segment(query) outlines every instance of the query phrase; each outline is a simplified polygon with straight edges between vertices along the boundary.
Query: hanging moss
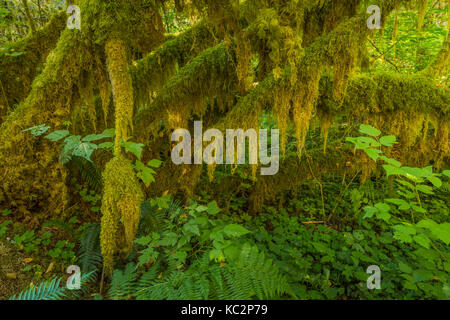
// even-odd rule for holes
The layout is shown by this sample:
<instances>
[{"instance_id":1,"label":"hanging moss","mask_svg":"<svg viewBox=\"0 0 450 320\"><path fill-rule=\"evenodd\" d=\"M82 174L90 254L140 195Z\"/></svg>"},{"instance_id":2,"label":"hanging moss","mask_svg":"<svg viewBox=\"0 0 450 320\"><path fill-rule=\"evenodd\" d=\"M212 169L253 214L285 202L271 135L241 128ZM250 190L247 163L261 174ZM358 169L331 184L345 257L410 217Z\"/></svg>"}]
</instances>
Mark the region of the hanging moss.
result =
<instances>
[{"instance_id":1,"label":"hanging moss","mask_svg":"<svg viewBox=\"0 0 450 320\"><path fill-rule=\"evenodd\" d=\"M113 269L114 255L118 252L120 248L124 248L125 253L129 252L132 247L135 236L138 226L140 215L140 206L144 199L140 185L133 170L129 161L120 155L115 157L107 164L103 174L103 180L104 188L101 211L102 211L101 230L101 248L104 260L105 269L110 275ZM125 243L120 243L119 228L123 228L125 237Z\"/></svg>"},{"instance_id":2,"label":"hanging moss","mask_svg":"<svg viewBox=\"0 0 450 320\"><path fill-rule=\"evenodd\" d=\"M192 62L181 68L177 74L168 80L148 109L141 110L136 120L138 130L141 134L145 134L151 126L152 121L156 121L155 125L158 125L160 120L165 117L168 121L167 130L182 128L187 128L187 123L191 115L196 115L202 117L205 113L207 106L206 99L219 96L221 101L226 101L234 98L234 89L237 85L236 74L233 67L233 52L227 49L224 44L220 44L207 50L195 58Z\"/></svg>"}]
</instances>

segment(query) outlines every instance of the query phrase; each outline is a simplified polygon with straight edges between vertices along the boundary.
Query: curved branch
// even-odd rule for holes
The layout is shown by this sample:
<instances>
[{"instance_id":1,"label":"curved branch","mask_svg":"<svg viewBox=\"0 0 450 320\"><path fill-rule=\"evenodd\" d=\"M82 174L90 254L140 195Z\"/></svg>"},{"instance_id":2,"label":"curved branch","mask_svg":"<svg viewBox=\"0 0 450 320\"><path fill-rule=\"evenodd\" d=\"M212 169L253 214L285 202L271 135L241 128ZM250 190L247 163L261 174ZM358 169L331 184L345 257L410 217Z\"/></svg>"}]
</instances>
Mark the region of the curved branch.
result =
<instances>
[{"instance_id":1,"label":"curved branch","mask_svg":"<svg viewBox=\"0 0 450 320\"><path fill-rule=\"evenodd\" d=\"M32 83L35 77L50 51L55 47L61 33L65 26L66 14L62 12L53 17L45 26L35 32L16 42L7 46L4 50L0 52L0 105L6 106L5 110L0 110L0 117L8 111L16 104L23 100L27 96L30 91Z\"/></svg>"}]
</instances>

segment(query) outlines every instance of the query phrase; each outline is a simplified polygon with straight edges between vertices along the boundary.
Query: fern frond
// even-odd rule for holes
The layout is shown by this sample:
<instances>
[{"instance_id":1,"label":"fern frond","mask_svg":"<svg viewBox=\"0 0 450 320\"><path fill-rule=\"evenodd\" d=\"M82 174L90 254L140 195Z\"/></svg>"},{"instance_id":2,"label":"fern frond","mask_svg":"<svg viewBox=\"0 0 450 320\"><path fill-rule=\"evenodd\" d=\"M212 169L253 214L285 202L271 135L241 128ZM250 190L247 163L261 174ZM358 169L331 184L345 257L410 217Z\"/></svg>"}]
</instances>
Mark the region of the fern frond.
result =
<instances>
[{"instance_id":1,"label":"fern frond","mask_svg":"<svg viewBox=\"0 0 450 320\"><path fill-rule=\"evenodd\" d=\"M109 295L110 299L115 300L125 300L131 298L132 294L136 291L136 279L137 281L136 267L134 263L128 263L124 271L118 270L114 271L111 283L111 287L109 290Z\"/></svg>"},{"instance_id":2,"label":"fern frond","mask_svg":"<svg viewBox=\"0 0 450 320\"><path fill-rule=\"evenodd\" d=\"M90 272L94 270L99 270L102 263L102 258L100 244L100 233L101 227L100 223L91 223L86 227L81 236L80 243L80 247L77 261L81 268L81 271L84 273Z\"/></svg>"},{"instance_id":3,"label":"fern frond","mask_svg":"<svg viewBox=\"0 0 450 320\"><path fill-rule=\"evenodd\" d=\"M90 189L95 191L100 194L103 188L103 184L102 175L100 170L94 162L89 161L85 158L76 156L72 156L71 163L76 169L79 173L82 180L86 182Z\"/></svg>"},{"instance_id":4,"label":"fern frond","mask_svg":"<svg viewBox=\"0 0 450 320\"><path fill-rule=\"evenodd\" d=\"M60 283L62 279L61 277L56 277L51 280L43 281L38 287L34 286L30 287L30 288L23 291L17 295L12 296L9 300L60 300L65 297L64 291L67 289L64 287L60 287Z\"/></svg>"}]
</instances>

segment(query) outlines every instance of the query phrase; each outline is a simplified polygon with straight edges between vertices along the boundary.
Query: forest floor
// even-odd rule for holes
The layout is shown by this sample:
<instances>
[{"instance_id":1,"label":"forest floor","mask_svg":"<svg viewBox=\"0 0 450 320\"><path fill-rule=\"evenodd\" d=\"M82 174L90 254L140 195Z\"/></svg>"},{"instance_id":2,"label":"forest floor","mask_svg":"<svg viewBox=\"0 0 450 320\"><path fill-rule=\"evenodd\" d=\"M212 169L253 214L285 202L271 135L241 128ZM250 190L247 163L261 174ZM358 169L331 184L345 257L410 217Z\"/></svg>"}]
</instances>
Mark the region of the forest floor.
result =
<instances>
[{"instance_id":1,"label":"forest floor","mask_svg":"<svg viewBox=\"0 0 450 320\"><path fill-rule=\"evenodd\" d=\"M0 300L4 300L7 299L14 294L21 291L25 287L32 281L33 276L22 271L27 265L26 255L15 248L12 244L7 242L6 240L0 239Z\"/></svg>"}]
</instances>

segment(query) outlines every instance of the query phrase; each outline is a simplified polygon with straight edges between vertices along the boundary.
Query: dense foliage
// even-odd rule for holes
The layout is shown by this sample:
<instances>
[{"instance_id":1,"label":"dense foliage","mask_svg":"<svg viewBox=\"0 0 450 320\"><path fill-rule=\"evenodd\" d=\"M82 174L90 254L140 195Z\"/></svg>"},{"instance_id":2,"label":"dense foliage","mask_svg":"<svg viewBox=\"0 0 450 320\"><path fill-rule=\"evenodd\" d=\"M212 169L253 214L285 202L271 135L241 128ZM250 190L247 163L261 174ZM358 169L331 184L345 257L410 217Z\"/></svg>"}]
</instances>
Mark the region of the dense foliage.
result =
<instances>
[{"instance_id":1,"label":"dense foliage","mask_svg":"<svg viewBox=\"0 0 450 320\"><path fill-rule=\"evenodd\" d=\"M0 246L0 298L26 300L95 299L343 299L450 299L449 106L450 6L447 0L288 0L97 0L53 1L0 0ZM191 129L201 119L204 130L235 128L280 131L279 173L259 176L261 164L174 164L171 157L173 130L181 128ZM80 7L81 29L67 27L69 4ZM379 28L368 28L369 5L377 5L382 16ZM368 269L374 266L381 271L381 288L371 289ZM74 266L80 270L80 288L72 288L66 270ZM271 137L266 151L278 147Z\"/></svg>"}]
</instances>

